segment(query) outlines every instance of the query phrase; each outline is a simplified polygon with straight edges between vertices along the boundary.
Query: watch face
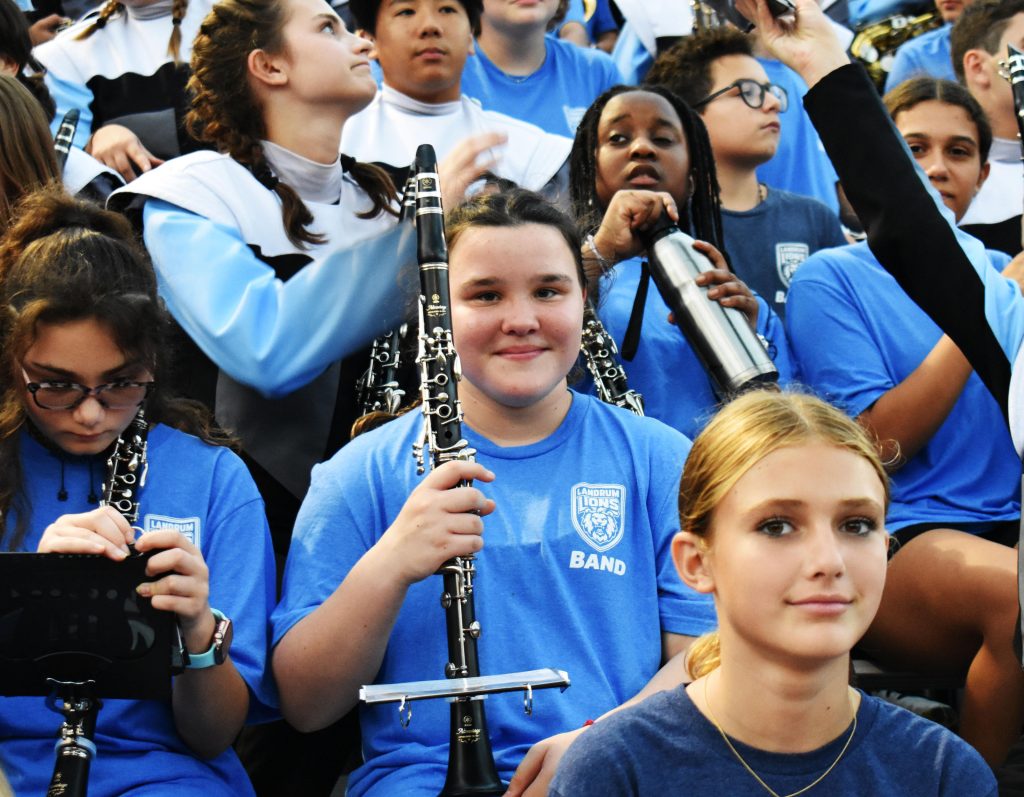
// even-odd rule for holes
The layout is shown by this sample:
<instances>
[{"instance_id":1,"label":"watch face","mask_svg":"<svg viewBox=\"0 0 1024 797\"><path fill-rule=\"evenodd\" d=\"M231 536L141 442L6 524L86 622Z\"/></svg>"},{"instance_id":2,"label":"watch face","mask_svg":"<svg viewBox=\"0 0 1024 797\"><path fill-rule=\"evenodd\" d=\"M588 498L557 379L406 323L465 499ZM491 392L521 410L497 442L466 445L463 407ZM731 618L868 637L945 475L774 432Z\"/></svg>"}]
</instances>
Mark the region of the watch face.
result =
<instances>
[{"instance_id":1,"label":"watch face","mask_svg":"<svg viewBox=\"0 0 1024 797\"><path fill-rule=\"evenodd\" d=\"M222 664L226 659L229 651L233 636L233 626L230 619L226 618L218 622L215 630L214 639L214 662L218 665Z\"/></svg>"}]
</instances>

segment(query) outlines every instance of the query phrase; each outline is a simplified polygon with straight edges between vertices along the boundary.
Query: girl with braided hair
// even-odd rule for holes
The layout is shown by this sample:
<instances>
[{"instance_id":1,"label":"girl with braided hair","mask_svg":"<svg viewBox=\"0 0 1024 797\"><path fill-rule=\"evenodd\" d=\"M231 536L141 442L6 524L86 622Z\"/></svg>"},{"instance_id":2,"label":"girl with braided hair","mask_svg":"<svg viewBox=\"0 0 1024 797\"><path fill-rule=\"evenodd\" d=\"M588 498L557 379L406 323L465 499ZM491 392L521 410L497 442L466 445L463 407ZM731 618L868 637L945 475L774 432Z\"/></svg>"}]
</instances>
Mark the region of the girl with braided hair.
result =
<instances>
[{"instance_id":1,"label":"girl with braided hair","mask_svg":"<svg viewBox=\"0 0 1024 797\"><path fill-rule=\"evenodd\" d=\"M47 71L45 79L58 108L53 127L55 134L61 119L71 108L79 108L81 115L74 142L129 181L165 160L196 149L200 146L184 132L182 121L189 102L185 87L189 74L190 44L213 0L110 0L34 52Z\"/></svg>"},{"instance_id":2,"label":"girl with braided hair","mask_svg":"<svg viewBox=\"0 0 1024 797\"><path fill-rule=\"evenodd\" d=\"M698 284L709 286L707 298L741 310L766 340L783 382L790 378L789 352L781 322L776 315L733 274L721 252L725 250L714 161L707 133L698 115L668 89L660 86L616 86L597 98L581 120L570 157L570 193L576 214L585 235L584 257L593 275L602 275L599 285L602 295L597 304L599 317L628 360L623 363L630 385L644 396L645 412L694 438L718 403L712 384L689 344L675 327L665 323L669 308L656 290L650 290L641 302L634 301L644 287L642 234L664 211L699 242L694 247L712 260L716 268L698 278ZM641 312L648 320L639 339ZM631 339L637 346L623 345Z\"/></svg>"},{"instance_id":3,"label":"girl with braided hair","mask_svg":"<svg viewBox=\"0 0 1024 797\"><path fill-rule=\"evenodd\" d=\"M351 34L324 0L223 0L206 17L193 46L191 90L196 100L187 122L196 135L220 150L191 153L148 173L111 197L112 208L125 209L141 228L170 311L190 340L182 370L192 381L182 391L214 408L218 421L239 435L245 456L264 495L282 562L293 520L313 466L344 443L355 413L355 368L340 362L404 317L406 302L398 278L401 264L414 262L411 231L396 223L395 189L384 171L338 154L342 125L371 100L377 88L369 67L369 42Z\"/></svg>"}]
</instances>

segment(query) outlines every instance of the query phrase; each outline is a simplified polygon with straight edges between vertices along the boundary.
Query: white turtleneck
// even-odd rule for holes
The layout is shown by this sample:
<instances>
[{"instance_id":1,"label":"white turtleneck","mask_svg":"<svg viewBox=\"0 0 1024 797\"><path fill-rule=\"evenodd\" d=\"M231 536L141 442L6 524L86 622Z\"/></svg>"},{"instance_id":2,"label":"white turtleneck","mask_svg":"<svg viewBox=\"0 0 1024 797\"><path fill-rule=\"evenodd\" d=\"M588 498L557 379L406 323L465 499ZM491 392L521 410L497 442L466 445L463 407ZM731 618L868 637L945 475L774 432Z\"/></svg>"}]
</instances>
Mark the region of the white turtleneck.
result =
<instances>
[{"instance_id":1,"label":"white turtleneck","mask_svg":"<svg viewBox=\"0 0 1024 797\"><path fill-rule=\"evenodd\" d=\"M982 224L994 224L1024 213L1024 167L1021 160L1021 147L1019 141L994 137L989 157L990 175L972 202L967 212L960 222L961 225Z\"/></svg>"},{"instance_id":2,"label":"white turtleneck","mask_svg":"<svg viewBox=\"0 0 1024 797\"><path fill-rule=\"evenodd\" d=\"M276 176L283 182L295 190L304 201L326 204L336 204L339 200L342 189L343 170L339 159L329 164L320 163L306 158L271 141L263 140L262 144L266 158Z\"/></svg>"}]
</instances>

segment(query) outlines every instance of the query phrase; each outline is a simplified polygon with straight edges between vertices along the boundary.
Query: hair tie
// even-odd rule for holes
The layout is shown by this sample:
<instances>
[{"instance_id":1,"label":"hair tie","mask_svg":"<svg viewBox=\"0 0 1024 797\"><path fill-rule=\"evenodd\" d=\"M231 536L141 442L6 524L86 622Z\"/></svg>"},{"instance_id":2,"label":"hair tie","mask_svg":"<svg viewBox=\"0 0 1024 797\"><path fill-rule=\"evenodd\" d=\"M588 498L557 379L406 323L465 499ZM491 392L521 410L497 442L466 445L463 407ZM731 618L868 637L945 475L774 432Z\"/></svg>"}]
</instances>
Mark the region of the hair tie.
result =
<instances>
[{"instance_id":1,"label":"hair tie","mask_svg":"<svg viewBox=\"0 0 1024 797\"><path fill-rule=\"evenodd\" d=\"M99 16L94 23L94 29L100 29L104 28L107 22L107 18L103 16Z\"/></svg>"},{"instance_id":2,"label":"hair tie","mask_svg":"<svg viewBox=\"0 0 1024 797\"><path fill-rule=\"evenodd\" d=\"M353 157L342 153L340 156L340 164L343 172L351 172L357 163L356 159Z\"/></svg>"},{"instance_id":3,"label":"hair tie","mask_svg":"<svg viewBox=\"0 0 1024 797\"><path fill-rule=\"evenodd\" d=\"M183 18L176 15L172 17L172 24L174 27L178 27L182 24Z\"/></svg>"}]
</instances>

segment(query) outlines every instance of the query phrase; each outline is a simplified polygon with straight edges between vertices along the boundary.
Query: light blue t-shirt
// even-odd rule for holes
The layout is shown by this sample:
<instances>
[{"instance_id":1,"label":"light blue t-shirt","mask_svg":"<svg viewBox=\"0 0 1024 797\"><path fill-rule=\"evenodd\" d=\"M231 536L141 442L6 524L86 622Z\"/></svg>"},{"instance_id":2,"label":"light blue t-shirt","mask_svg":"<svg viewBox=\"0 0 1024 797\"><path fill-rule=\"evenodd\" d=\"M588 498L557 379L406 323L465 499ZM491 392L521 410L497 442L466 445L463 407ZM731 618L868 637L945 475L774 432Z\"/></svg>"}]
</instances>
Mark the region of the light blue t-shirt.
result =
<instances>
[{"instance_id":1,"label":"light blue t-shirt","mask_svg":"<svg viewBox=\"0 0 1024 797\"><path fill-rule=\"evenodd\" d=\"M654 63L655 57L651 52L647 50L631 23L627 20L621 29L611 55L616 66L623 78L624 83L632 85L639 84Z\"/></svg>"},{"instance_id":2,"label":"light blue t-shirt","mask_svg":"<svg viewBox=\"0 0 1024 797\"><path fill-rule=\"evenodd\" d=\"M758 180L771 187L818 199L836 214L840 210L836 190L837 175L814 128L802 105L802 97L807 91L807 85L796 73L777 60L758 58L770 81L785 88L789 98L789 107L779 118L781 127L778 148L771 160L757 168Z\"/></svg>"},{"instance_id":3,"label":"light blue t-shirt","mask_svg":"<svg viewBox=\"0 0 1024 797\"><path fill-rule=\"evenodd\" d=\"M552 666L569 672L571 690L537 692L533 717L524 716L521 695L492 696L485 704L498 771L507 780L532 744L548 735L576 728L634 696L660 667L662 631L694 635L715 626L713 604L683 585L672 563L669 544L678 528L677 489L689 442L668 427L574 392L571 408L559 427L548 437L531 445L503 448L462 426L478 461L496 473L495 482L475 485L498 504L486 518L474 584L477 617L483 630L479 645L481 671L486 675ZM313 472L312 485L298 516L285 573L282 599L272 618L274 642L333 593L349 570L384 535L418 482L410 446L422 433L421 413L412 411L381 428L360 436ZM416 702L412 724L405 730L398 724L395 704L360 707L365 764L350 775L347 794L435 797L444 781L448 755L449 707L442 699ZM375 683L438 679L448 658L440 600L441 578L430 577L408 588Z\"/></svg>"},{"instance_id":4,"label":"light blue t-shirt","mask_svg":"<svg viewBox=\"0 0 1024 797\"><path fill-rule=\"evenodd\" d=\"M643 395L645 414L669 425L691 438L696 436L720 406L710 379L694 351L679 329L667 321L669 309L652 281L646 299L641 337L635 358L631 361L622 361L629 385ZM641 275L641 257L618 263L602 280L598 314L608 332L621 350ZM780 375L780 382L787 383L793 376L791 358L782 323L759 296L758 330L769 342L772 356ZM586 389L594 391L588 377Z\"/></svg>"},{"instance_id":5,"label":"light blue t-shirt","mask_svg":"<svg viewBox=\"0 0 1024 797\"><path fill-rule=\"evenodd\" d=\"M140 494L139 525L143 531L174 528L199 547L209 568L210 604L230 617L234 627L230 658L250 690L250 720L271 719L277 698L268 663L268 618L274 599L274 562L263 502L243 462L227 448L211 446L169 427L157 425L148 432L148 479ZM254 792L236 755L230 748L209 761L195 755L178 733L169 701L106 699L98 714L94 740L97 750L89 776L89 797L177 797L184 794L202 794L208 797L246 797ZM105 471L104 457L59 457L26 433L20 435L21 459L32 516L21 551L35 551L46 526L62 514L87 512L97 505L87 499L91 491L99 490ZM43 697L0 697L0 763L17 795L44 795L53 771L55 736L61 716L47 708ZM67 501L57 499L60 489L66 490Z\"/></svg>"},{"instance_id":6,"label":"light blue t-shirt","mask_svg":"<svg viewBox=\"0 0 1024 797\"><path fill-rule=\"evenodd\" d=\"M575 741L562 759L548 797L575 797L579 795L614 795L618 797L661 797L672 794L730 797L765 793L725 744L718 730L696 707L684 688L680 687L657 694L592 726ZM862 692L854 737L843 753L850 732L849 728L823 747L805 753L791 754L766 752L732 740L743 759L779 794L797 794L823 772L829 772L812 793L827 797L855 795L899 795L903 797L996 797L997 789L992 772L976 751L946 728Z\"/></svg>"},{"instance_id":7,"label":"light blue t-shirt","mask_svg":"<svg viewBox=\"0 0 1024 797\"><path fill-rule=\"evenodd\" d=\"M906 379L921 363L943 335L940 329L910 300L891 275L883 270L864 242L856 245L821 251L807 260L797 273L790 288L786 324L793 351L804 379L824 397L856 418L883 395ZM928 522L981 523L1019 518L1020 466L999 405L976 374L972 373L950 414L923 448L892 475L892 500L886 525L891 532L912 524ZM996 272L1010 260L1006 254L988 251L992 277L1002 281Z\"/></svg>"},{"instance_id":8,"label":"light blue t-shirt","mask_svg":"<svg viewBox=\"0 0 1024 797\"><path fill-rule=\"evenodd\" d=\"M485 110L497 111L540 127L547 132L574 138L579 120L595 99L608 88L623 81L610 56L598 50L581 48L569 42L545 36L546 59L540 68L531 75L519 77L507 75L491 62L478 43L475 54L468 58L463 72L461 88L464 94L477 100Z\"/></svg>"},{"instance_id":9,"label":"light blue t-shirt","mask_svg":"<svg viewBox=\"0 0 1024 797\"><path fill-rule=\"evenodd\" d=\"M924 76L956 81L956 75L952 63L950 38L952 26L948 24L911 39L897 49L892 66L885 83L886 93L910 78Z\"/></svg>"}]
</instances>

